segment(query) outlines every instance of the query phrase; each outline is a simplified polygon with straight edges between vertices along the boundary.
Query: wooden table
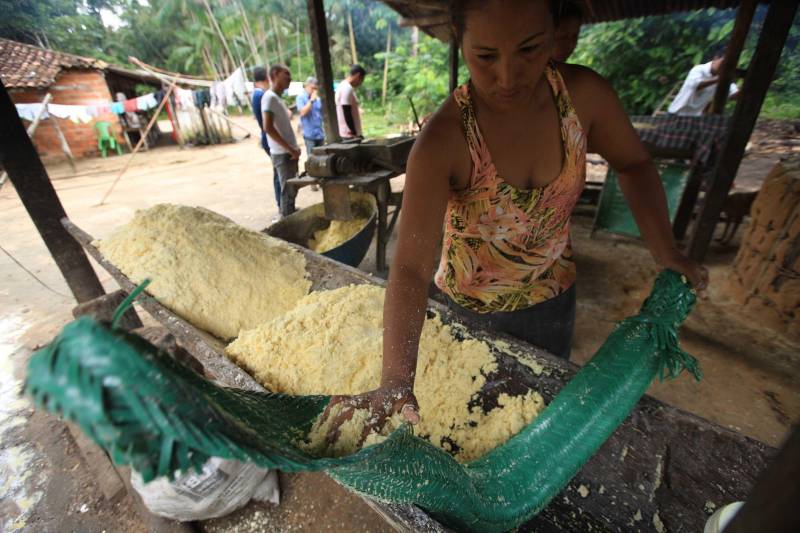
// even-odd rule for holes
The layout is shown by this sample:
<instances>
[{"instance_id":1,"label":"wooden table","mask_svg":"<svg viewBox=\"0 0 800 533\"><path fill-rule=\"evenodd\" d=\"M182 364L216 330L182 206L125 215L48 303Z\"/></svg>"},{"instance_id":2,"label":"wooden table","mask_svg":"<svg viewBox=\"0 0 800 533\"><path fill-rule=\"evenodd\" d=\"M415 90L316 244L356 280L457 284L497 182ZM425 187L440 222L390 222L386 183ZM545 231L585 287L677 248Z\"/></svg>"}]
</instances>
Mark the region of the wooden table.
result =
<instances>
[{"instance_id":1,"label":"wooden table","mask_svg":"<svg viewBox=\"0 0 800 533\"><path fill-rule=\"evenodd\" d=\"M541 513L520 527L519 531L553 532L558 531L654 531L656 523L663 524L665 532L700 532L714 507L745 499L776 450L762 443L665 404L645 395L628 417L562 491ZM536 387L548 404L579 368L536 347L506 335L486 332L455 315L445 306L429 299L429 309L440 314L445 323L458 321L465 324L473 338L489 341L503 341L502 348L493 349L503 373L524 380L526 385ZM209 334L196 328L161 305L154 298L144 295L138 300L142 307L169 330L186 350L202 364L207 375L231 387L264 391L257 382L224 355L224 344ZM313 291L328 290L352 284L373 284L385 286L384 281L293 244L305 257ZM366 502L398 530L412 532L440 532L448 530L414 505L386 504L365 498ZM64 218L63 223L69 232L115 279L124 291L131 292L136 286L92 245L92 237ZM519 361L519 357L533 359L543 367L541 375L534 375Z\"/></svg>"},{"instance_id":2,"label":"wooden table","mask_svg":"<svg viewBox=\"0 0 800 533\"><path fill-rule=\"evenodd\" d=\"M383 272L387 271L386 256L386 249L402 205L402 192L392 193L391 189L390 180L398 176L397 172L386 170L378 170L366 174L337 178L318 178L310 176L304 176L287 180L290 196L294 198L300 188L312 185L319 185L322 189L324 197L336 195L342 191L346 194L350 189L370 193L375 197L378 209L376 252L376 266L378 271ZM390 221L389 219L389 206L395 207Z\"/></svg>"}]
</instances>

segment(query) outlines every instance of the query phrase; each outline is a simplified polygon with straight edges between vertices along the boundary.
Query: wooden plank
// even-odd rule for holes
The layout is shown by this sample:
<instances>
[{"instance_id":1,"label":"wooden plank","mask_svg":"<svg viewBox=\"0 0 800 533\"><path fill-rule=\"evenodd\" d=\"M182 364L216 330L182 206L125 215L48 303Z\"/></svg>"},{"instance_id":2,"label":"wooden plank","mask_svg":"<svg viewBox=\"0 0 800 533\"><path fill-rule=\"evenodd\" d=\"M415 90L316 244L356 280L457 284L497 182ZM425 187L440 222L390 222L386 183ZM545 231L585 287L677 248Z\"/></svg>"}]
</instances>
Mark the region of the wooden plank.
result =
<instances>
[{"instance_id":1,"label":"wooden plank","mask_svg":"<svg viewBox=\"0 0 800 533\"><path fill-rule=\"evenodd\" d=\"M713 174L713 180L694 230L689 248L689 256L696 261L703 261L709 248L718 219L738 170L746 147L777 66L787 36L798 7L797 0L783 0L770 3L755 53L742 88L742 95L737 104L725 142Z\"/></svg>"},{"instance_id":2,"label":"wooden plank","mask_svg":"<svg viewBox=\"0 0 800 533\"><path fill-rule=\"evenodd\" d=\"M72 313L74 317L89 315L99 321L107 322L111 322L114 314L117 308L127 296L127 292L122 290L118 290L113 292L80 304L73 309ZM119 325L122 329L129 330L142 327L143 325L132 306L122 315Z\"/></svg>"},{"instance_id":3,"label":"wooden plank","mask_svg":"<svg viewBox=\"0 0 800 533\"><path fill-rule=\"evenodd\" d=\"M719 74L711 110L712 114L723 114L728 97L730 83L733 79L742 49L745 43L757 4L756 0L742 0L737 10L735 22L725 53L725 59Z\"/></svg>"},{"instance_id":4,"label":"wooden plank","mask_svg":"<svg viewBox=\"0 0 800 533\"><path fill-rule=\"evenodd\" d=\"M84 302L104 294L103 288L81 246L73 239L59 222L66 214L31 140L27 134L14 105L5 87L0 79L0 122L3 126L0 130L0 161L7 172L23 204L77 301Z\"/></svg>"},{"instance_id":5,"label":"wooden plank","mask_svg":"<svg viewBox=\"0 0 800 533\"><path fill-rule=\"evenodd\" d=\"M746 498L774 450L764 444L662 403L645 395L623 423L562 491L539 515L522 527L519 531L584 531L590 529L604 531L652 531L655 516L665 527L665 531L702 531L707 516L706 501L718 506ZM429 310L438 313L446 324L461 323L470 336L489 342L500 368L491 385L499 393L535 387L549 403L578 370L576 366L513 337L481 330L440 304L429 300ZM222 354L222 343L177 317L147 296L141 303L178 338L179 342L201 361L209 375L229 386L259 390L263 388ZM292 244L305 256L313 290L328 290L351 284L368 283L386 287L385 281ZM419 517L410 505L391 506L378 502L370 502L391 517L390 523L399 524L407 531L421 530ZM134 285L90 244L93 238L66 220L66 227L127 291ZM536 375L524 364L523 359L541 365L542 372ZM206 346L206 352L195 352L198 346ZM430 518L427 527L436 528L436 523Z\"/></svg>"},{"instance_id":6,"label":"wooden plank","mask_svg":"<svg viewBox=\"0 0 800 533\"><path fill-rule=\"evenodd\" d=\"M340 140L333 85L334 79L331 63L331 58L328 33L323 0L306 0L311 33L315 70L320 86L320 95L322 102L324 128L325 126L326 143L334 143Z\"/></svg>"},{"instance_id":7,"label":"wooden plank","mask_svg":"<svg viewBox=\"0 0 800 533\"><path fill-rule=\"evenodd\" d=\"M115 501L125 493L126 489L125 484L115 469L113 463L104 450L97 445L78 428L74 423L66 422L69 431L79 449L86 464L92 473L92 477L98 485L106 500L110 502Z\"/></svg>"}]
</instances>

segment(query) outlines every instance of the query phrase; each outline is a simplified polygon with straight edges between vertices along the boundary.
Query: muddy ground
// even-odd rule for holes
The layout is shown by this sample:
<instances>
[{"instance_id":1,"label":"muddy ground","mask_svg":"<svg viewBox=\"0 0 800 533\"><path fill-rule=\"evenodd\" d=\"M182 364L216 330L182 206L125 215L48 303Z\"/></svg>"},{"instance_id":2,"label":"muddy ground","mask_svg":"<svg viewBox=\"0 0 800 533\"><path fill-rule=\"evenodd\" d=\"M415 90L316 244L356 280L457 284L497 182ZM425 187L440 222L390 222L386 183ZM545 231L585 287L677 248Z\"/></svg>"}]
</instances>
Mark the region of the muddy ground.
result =
<instances>
[{"instance_id":1,"label":"muddy ground","mask_svg":"<svg viewBox=\"0 0 800 533\"><path fill-rule=\"evenodd\" d=\"M146 531L128 498L107 503L65 426L58 419L36 410L18 395L26 362L32 350L51 339L70 318L73 299L13 188L7 184L0 192L0 243L5 253L0 254L0 485L0 531ZM741 229L729 246L714 245L707 261L712 276L711 299L698 305L680 334L685 349L700 359L706 378L699 384L684 376L673 382L653 385L648 392L659 399L777 447L800 414L800 340L782 336L760 326L758 317L741 314L723 288L741 233ZM126 156L79 161L77 174L64 164L48 165L48 171L67 213L75 223L98 238L129 219L136 209L167 201L202 206L219 212L252 229L264 229L277 213L271 183L272 167L253 136L233 144L185 149L163 147L137 155L105 205L97 205L126 161ZM648 291L657 270L640 242L599 232L590 238L592 212L580 207L573 218L573 239L578 265L578 314L572 361L582 365L604 341L616 321L635 311ZM362 502L321 475L282 476L284 500L280 508L256 503L227 518L205 523L208 531L389 531L388 526ZM737 178L737 187L755 189L780 155L799 148L784 142L792 125L762 122ZM322 200L321 193L304 188L297 199L299 208ZM101 269L96 269L107 290L117 289L109 275ZM374 273L374 256L371 250L361 267ZM235 119L256 134L249 116ZM593 165L590 175L602 175L602 166ZM392 181L395 190L402 190L402 177Z\"/></svg>"}]
</instances>

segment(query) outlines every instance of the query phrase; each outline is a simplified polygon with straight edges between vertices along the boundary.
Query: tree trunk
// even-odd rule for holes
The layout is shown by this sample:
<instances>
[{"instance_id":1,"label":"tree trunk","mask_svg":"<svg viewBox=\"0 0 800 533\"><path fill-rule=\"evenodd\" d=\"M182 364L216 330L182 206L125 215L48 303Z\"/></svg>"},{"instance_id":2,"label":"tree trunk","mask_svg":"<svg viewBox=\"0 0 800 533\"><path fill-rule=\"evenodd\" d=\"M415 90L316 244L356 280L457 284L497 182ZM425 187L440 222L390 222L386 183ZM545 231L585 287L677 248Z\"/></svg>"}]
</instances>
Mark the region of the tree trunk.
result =
<instances>
[{"instance_id":1,"label":"tree trunk","mask_svg":"<svg viewBox=\"0 0 800 533\"><path fill-rule=\"evenodd\" d=\"M352 64L358 64L358 59L356 47L356 43L354 33L352 20L352 16L349 4L347 6L347 18L349 34Z\"/></svg>"},{"instance_id":2,"label":"tree trunk","mask_svg":"<svg viewBox=\"0 0 800 533\"><path fill-rule=\"evenodd\" d=\"M247 41L250 48L252 58L255 63L260 64L261 60L249 21L246 13L241 3L242 2L236 2L241 15L245 32L246 41Z\"/></svg>"},{"instance_id":3,"label":"tree trunk","mask_svg":"<svg viewBox=\"0 0 800 533\"><path fill-rule=\"evenodd\" d=\"M413 25L411 33L411 57L416 57L418 53L419 32L419 28Z\"/></svg>"},{"instance_id":4,"label":"tree trunk","mask_svg":"<svg viewBox=\"0 0 800 533\"><path fill-rule=\"evenodd\" d=\"M387 38L386 51L384 62L383 84L382 87L382 106L385 106L388 84L389 58L391 50L391 38L392 34L391 31L392 29L390 23L388 26Z\"/></svg>"}]
</instances>

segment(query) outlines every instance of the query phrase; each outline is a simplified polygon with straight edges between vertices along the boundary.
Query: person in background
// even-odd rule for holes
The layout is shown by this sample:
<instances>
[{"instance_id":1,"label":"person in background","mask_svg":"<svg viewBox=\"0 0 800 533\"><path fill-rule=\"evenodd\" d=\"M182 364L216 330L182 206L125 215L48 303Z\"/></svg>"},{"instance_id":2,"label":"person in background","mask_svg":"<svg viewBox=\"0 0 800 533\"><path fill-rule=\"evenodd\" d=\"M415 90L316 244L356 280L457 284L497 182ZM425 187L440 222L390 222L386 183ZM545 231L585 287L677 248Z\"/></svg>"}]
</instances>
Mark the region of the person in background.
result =
<instances>
[{"instance_id":1,"label":"person in background","mask_svg":"<svg viewBox=\"0 0 800 533\"><path fill-rule=\"evenodd\" d=\"M351 67L348 77L341 82L336 90L335 99L340 136L345 139L359 137L363 135L361 124L361 120L358 99L354 90L363 84L366 74L366 70L361 66L356 64Z\"/></svg>"},{"instance_id":2,"label":"person in background","mask_svg":"<svg viewBox=\"0 0 800 533\"><path fill-rule=\"evenodd\" d=\"M269 83L267 80L267 72L265 68L261 67L256 67L253 72L254 84L255 88L252 97L251 103L252 111L258 124L261 135L261 145L269 157L271 157L269 146L266 133L264 129L261 107L262 98L265 90L269 89ZM276 204L280 210L280 206L281 188L277 170L274 166L273 168L273 182Z\"/></svg>"},{"instance_id":3,"label":"person in background","mask_svg":"<svg viewBox=\"0 0 800 533\"><path fill-rule=\"evenodd\" d=\"M689 72L679 92L668 108L669 113L686 116L701 116L713 98L718 80L719 73L724 63L724 56L718 55L710 62L694 66ZM735 83L731 83L729 89L729 97L732 101L738 98L739 90Z\"/></svg>"},{"instance_id":4,"label":"person in background","mask_svg":"<svg viewBox=\"0 0 800 533\"><path fill-rule=\"evenodd\" d=\"M318 84L317 79L313 77L309 77L305 82L304 87L304 92L297 96L296 101L296 106L299 113L303 136L306 148L307 156L311 154L313 148L324 144L324 133L322 121L322 105L318 93Z\"/></svg>"},{"instance_id":5,"label":"person in background","mask_svg":"<svg viewBox=\"0 0 800 533\"><path fill-rule=\"evenodd\" d=\"M287 180L296 177L298 173L298 161L300 153L290 119L290 112L280 96L289 86L291 82L291 73L285 65L277 64L270 67L269 74L271 86L263 95L261 103L262 118L273 164L277 172L281 189L280 204L280 216L286 216L295 211L294 196L289 194L286 185Z\"/></svg>"},{"instance_id":6,"label":"person in background","mask_svg":"<svg viewBox=\"0 0 800 533\"><path fill-rule=\"evenodd\" d=\"M570 2L565 2L560 5L559 12L557 16L556 25L554 32L554 44L552 57L556 61L565 63L575 50L578 40L582 23L583 17L580 7L576 3Z\"/></svg>"}]
</instances>

